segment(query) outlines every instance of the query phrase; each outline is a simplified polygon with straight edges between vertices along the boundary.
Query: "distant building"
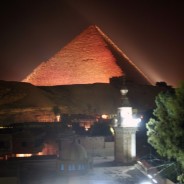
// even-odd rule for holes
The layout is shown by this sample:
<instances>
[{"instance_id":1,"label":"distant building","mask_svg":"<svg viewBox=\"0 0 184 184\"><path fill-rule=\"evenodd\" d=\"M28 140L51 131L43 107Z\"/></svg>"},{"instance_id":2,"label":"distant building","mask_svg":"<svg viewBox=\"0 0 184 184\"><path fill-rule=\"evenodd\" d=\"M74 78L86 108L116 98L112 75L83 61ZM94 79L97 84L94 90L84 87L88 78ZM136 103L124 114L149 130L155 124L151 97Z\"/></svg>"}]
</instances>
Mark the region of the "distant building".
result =
<instances>
[{"instance_id":1,"label":"distant building","mask_svg":"<svg viewBox=\"0 0 184 184\"><path fill-rule=\"evenodd\" d=\"M86 149L79 143L75 137L75 135L69 134L59 138L59 144L60 150L59 157L57 161L57 165L58 173L66 175L67 174L75 174L86 173L92 166L92 159L87 153Z\"/></svg>"}]
</instances>

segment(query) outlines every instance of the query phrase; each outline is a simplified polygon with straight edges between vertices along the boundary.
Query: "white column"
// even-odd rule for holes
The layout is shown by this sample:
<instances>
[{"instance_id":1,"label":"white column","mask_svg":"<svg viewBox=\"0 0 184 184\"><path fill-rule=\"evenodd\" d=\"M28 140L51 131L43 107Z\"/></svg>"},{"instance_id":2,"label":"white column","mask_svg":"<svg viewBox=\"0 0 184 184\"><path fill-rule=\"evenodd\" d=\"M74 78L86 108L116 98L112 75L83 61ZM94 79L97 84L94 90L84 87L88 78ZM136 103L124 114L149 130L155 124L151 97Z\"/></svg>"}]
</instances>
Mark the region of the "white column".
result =
<instances>
[{"instance_id":1,"label":"white column","mask_svg":"<svg viewBox=\"0 0 184 184\"><path fill-rule=\"evenodd\" d=\"M115 158L115 162L119 163L123 163L128 164L134 162L136 155L136 136L135 136L137 128L129 127L116 127L114 128L115 132L115 150L114 148L115 154L114 153Z\"/></svg>"}]
</instances>

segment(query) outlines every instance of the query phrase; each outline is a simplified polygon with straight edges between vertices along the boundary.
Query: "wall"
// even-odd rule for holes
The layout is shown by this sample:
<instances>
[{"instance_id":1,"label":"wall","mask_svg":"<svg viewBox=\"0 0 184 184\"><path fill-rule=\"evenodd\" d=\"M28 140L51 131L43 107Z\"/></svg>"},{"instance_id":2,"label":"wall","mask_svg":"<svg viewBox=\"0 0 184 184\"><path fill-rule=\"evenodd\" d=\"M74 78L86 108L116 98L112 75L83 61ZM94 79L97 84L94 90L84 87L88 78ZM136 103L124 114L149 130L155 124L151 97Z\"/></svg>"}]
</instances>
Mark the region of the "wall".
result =
<instances>
[{"instance_id":1,"label":"wall","mask_svg":"<svg viewBox=\"0 0 184 184\"><path fill-rule=\"evenodd\" d=\"M105 137L79 137L78 140L85 148L89 155L94 156L113 156L114 154L114 142L107 142L105 141Z\"/></svg>"}]
</instances>

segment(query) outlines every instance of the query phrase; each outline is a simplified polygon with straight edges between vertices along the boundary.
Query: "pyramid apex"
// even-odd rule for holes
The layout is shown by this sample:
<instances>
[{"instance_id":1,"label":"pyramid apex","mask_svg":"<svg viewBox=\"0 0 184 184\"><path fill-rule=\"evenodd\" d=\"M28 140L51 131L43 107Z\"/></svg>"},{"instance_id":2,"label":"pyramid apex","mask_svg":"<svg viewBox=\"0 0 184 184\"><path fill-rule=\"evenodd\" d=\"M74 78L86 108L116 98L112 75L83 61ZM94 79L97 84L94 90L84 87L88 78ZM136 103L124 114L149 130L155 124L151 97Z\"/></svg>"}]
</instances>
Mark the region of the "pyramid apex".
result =
<instances>
[{"instance_id":1,"label":"pyramid apex","mask_svg":"<svg viewBox=\"0 0 184 184\"><path fill-rule=\"evenodd\" d=\"M95 24L92 24L88 26L88 28L93 27L91 28L95 28L99 27Z\"/></svg>"},{"instance_id":2,"label":"pyramid apex","mask_svg":"<svg viewBox=\"0 0 184 184\"><path fill-rule=\"evenodd\" d=\"M85 28L83 32L85 32L87 30L94 30L95 31L102 32L100 28L98 28L100 27L95 24L91 24L93 25L89 25L86 29ZM100 30L101 31L99 31L99 30ZM80 35L80 34L79 33L79 35Z\"/></svg>"},{"instance_id":3,"label":"pyramid apex","mask_svg":"<svg viewBox=\"0 0 184 184\"><path fill-rule=\"evenodd\" d=\"M88 30L92 30L97 31L100 29L97 25L93 24L91 25L90 25L79 34L79 35L84 32Z\"/></svg>"}]
</instances>

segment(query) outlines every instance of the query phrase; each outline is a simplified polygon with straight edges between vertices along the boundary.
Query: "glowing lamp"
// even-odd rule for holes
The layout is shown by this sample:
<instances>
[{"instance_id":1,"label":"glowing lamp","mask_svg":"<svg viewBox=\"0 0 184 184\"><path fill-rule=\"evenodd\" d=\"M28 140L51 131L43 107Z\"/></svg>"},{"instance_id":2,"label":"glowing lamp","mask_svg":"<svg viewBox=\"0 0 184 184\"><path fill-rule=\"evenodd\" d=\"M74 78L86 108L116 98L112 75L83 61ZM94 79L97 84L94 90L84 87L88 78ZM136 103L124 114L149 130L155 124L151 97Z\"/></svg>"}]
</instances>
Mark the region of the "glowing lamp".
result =
<instances>
[{"instance_id":1,"label":"glowing lamp","mask_svg":"<svg viewBox=\"0 0 184 184\"><path fill-rule=\"evenodd\" d=\"M108 117L108 115L104 114L100 117L102 117L102 119L107 119Z\"/></svg>"},{"instance_id":2,"label":"glowing lamp","mask_svg":"<svg viewBox=\"0 0 184 184\"><path fill-rule=\"evenodd\" d=\"M56 121L59 122L60 122L61 116L60 115L56 115Z\"/></svg>"},{"instance_id":3,"label":"glowing lamp","mask_svg":"<svg viewBox=\"0 0 184 184\"><path fill-rule=\"evenodd\" d=\"M124 96L128 93L128 89L124 88L125 89L121 89L120 91L123 96Z\"/></svg>"},{"instance_id":4,"label":"glowing lamp","mask_svg":"<svg viewBox=\"0 0 184 184\"><path fill-rule=\"evenodd\" d=\"M120 107L119 109L118 107L119 115L119 119L120 123L119 121L121 127L138 127L140 122L141 122L141 119L139 118L133 118L132 115L132 107Z\"/></svg>"},{"instance_id":5,"label":"glowing lamp","mask_svg":"<svg viewBox=\"0 0 184 184\"><path fill-rule=\"evenodd\" d=\"M31 157L33 155L31 154L27 153L29 154L16 154L16 157Z\"/></svg>"}]
</instances>

